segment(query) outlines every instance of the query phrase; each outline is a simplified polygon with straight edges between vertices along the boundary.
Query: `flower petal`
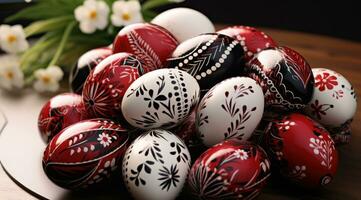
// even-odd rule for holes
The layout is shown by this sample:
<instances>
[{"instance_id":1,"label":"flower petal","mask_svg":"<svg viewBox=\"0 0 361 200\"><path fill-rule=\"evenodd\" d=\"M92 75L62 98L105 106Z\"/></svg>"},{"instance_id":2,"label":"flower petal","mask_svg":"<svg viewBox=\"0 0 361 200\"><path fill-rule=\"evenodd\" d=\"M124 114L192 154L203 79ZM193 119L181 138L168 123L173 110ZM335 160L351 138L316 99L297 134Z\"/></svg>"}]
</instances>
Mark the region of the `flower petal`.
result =
<instances>
[{"instance_id":1,"label":"flower petal","mask_svg":"<svg viewBox=\"0 0 361 200\"><path fill-rule=\"evenodd\" d=\"M80 25L80 29L83 33L90 34L95 32L96 31L96 27L95 24L94 24L90 22L81 22Z\"/></svg>"}]
</instances>

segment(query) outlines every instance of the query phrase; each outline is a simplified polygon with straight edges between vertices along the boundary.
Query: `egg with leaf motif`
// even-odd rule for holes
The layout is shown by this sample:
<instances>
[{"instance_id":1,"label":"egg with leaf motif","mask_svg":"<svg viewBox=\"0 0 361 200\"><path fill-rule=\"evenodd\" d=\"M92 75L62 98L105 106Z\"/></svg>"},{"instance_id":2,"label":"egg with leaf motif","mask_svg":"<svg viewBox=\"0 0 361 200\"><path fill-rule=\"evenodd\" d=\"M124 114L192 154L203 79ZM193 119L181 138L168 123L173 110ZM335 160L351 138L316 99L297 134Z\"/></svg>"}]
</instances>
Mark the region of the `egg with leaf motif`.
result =
<instances>
[{"instance_id":1,"label":"egg with leaf motif","mask_svg":"<svg viewBox=\"0 0 361 200\"><path fill-rule=\"evenodd\" d=\"M291 181L308 188L315 188L326 185L332 182L337 171L338 163L338 154L335 148L334 142L329 134L329 132L318 123L305 115L294 113L272 121L265 132L264 137L266 150L269 152L269 156L273 159L275 165L282 175Z\"/></svg>"},{"instance_id":2,"label":"egg with leaf motif","mask_svg":"<svg viewBox=\"0 0 361 200\"><path fill-rule=\"evenodd\" d=\"M188 150L184 142L171 132L159 129L154 129L142 134L130 145L125 154L122 167L123 180L132 196L136 199L143 200L141 199L157 200L161 199L168 200L175 199L181 191L185 183L190 166L191 158Z\"/></svg>"},{"instance_id":3,"label":"egg with leaf motif","mask_svg":"<svg viewBox=\"0 0 361 200\"><path fill-rule=\"evenodd\" d=\"M271 174L270 163L264 150L259 146L249 143L245 143L236 139L231 139L220 143L210 148L201 155L195 162L192 167L188 176L188 183L193 194L200 199L254 199L258 197L262 189L266 184Z\"/></svg>"},{"instance_id":4,"label":"egg with leaf motif","mask_svg":"<svg viewBox=\"0 0 361 200\"><path fill-rule=\"evenodd\" d=\"M183 71L175 69L158 69L142 76L132 83L125 93L121 108L125 118L132 126L143 129L166 128L172 128L184 121L191 113L199 100L199 87L197 81L189 74Z\"/></svg>"},{"instance_id":5,"label":"egg with leaf motif","mask_svg":"<svg viewBox=\"0 0 361 200\"><path fill-rule=\"evenodd\" d=\"M332 70L323 68L314 68L312 69L315 80L314 91L312 99L305 109L306 113L314 119L326 127L330 132L334 140L337 144L348 143L351 137L351 124L354 115L357 109L357 103L355 90L348 80L340 74Z\"/></svg>"}]
</instances>

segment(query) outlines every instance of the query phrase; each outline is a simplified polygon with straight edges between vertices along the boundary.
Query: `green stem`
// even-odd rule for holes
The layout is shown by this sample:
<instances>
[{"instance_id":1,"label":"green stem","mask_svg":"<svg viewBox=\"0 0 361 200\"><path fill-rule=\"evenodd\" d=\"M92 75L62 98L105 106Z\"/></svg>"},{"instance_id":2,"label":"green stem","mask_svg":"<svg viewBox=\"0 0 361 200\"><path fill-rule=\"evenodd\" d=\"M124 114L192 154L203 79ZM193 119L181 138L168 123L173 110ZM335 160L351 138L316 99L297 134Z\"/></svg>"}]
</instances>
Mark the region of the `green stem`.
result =
<instances>
[{"instance_id":1,"label":"green stem","mask_svg":"<svg viewBox=\"0 0 361 200\"><path fill-rule=\"evenodd\" d=\"M58 47L55 53L53 58L50 62L48 66L51 66L56 64L62 53L64 49L66 43L76 23L77 22L71 22L66 28L62 38Z\"/></svg>"}]
</instances>

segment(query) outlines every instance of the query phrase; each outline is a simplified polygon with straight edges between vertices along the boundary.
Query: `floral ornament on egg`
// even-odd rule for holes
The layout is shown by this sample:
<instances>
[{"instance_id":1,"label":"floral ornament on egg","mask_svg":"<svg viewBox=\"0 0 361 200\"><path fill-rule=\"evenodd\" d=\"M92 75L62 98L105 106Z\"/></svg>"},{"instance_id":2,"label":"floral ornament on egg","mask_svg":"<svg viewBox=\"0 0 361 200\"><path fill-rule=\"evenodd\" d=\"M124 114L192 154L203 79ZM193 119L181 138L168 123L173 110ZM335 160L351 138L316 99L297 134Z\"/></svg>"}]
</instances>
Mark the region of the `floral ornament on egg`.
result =
<instances>
[{"instance_id":1,"label":"floral ornament on egg","mask_svg":"<svg viewBox=\"0 0 361 200\"><path fill-rule=\"evenodd\" d=\"M116 1L112 6L113 13L111 16L111 20L113 25L116 26L124 26L135 23L139 23L144 21L141 12L141 6L139 2L140 1L126 1L120 0L122 1Z\"/></svg>"},{"instance_id":2,"label":"floral ornament on egg","mask_svg":"<svg viewBox=\"0 0 361 200\"><path fill-rule=\"evenodd\" d=\"M20 25L16 25L12 26L8 25L1 25L0 28L0 46L5 52L10 53L17 53L22 52L28 49L29 47L23 27Z\"/></svg>"},{"instance_id":3,"label":"floral ornament on egg","mask_svg":"<svg viewBox=\"0 0 361 200\"><path fill-rule=\"evenodd\" d=\"M23 87L24 83L24 75L20 68L20 66L19 57L15 55L4 55L0 56L0 64L1 62L0 69L0 87L9 90L16 88L18 89Z\"/></svg>"},{"instance_id":4,"label":"floral ornament on egg","mask_svg":"<svg viewBox=\"0 0 361 200\"><path fill-rule=\"evenodd\" d=\"M94 33L97 29L101 30L105 29L108 24L108 16L110 11L108 5L103 1L89 0L85 0L83 5L80 6L76 8L74 13L75 15L76 20L79 21L80 25L79 27L82 32L88 34Z\"/></svg>"},{"instance_id":5,"label":"floral ornament on egg","mask_svg":"<svg viewBox=\"0 0 361 200\"><path fill-rule=\"evenodd\" d=\"M36 91L41 92L56 92L59 88L59 82L63 77L64 74L60 67L56 66L51 66L45 69L39 69L34 72L34 77L35 75L36 80L33 86Z\"/></svg>"}]
</instances>

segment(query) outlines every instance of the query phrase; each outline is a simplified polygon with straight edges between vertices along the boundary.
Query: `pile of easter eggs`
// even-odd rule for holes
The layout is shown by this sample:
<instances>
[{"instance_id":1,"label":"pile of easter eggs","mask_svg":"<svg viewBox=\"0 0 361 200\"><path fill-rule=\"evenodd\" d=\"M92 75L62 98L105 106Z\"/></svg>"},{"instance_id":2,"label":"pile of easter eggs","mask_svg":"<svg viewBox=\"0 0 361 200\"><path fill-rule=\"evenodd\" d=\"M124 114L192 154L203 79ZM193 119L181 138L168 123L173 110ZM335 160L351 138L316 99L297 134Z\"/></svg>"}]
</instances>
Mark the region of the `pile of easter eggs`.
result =
<instances>
[{"instance_id":1,"label":"pile of easter eggs","mask_svg":"<svg viewBox=\"0 0 361 200\"><path fill-rule=\"evenodd\" d=\"M271 176L271 170L275 170L289 181L301 187L315 188L329 184L337 173L338 157L336 145L348 143L350 139L350 124L356 109L356 95L350 83L340 73L324 68L311 68L304 57L291 48L280 46L268 35L255 28L244 26L234 26L215 32L214 26L206 16L192 9L176 8L160 14L152 22L128 25L121 30L110 46L91 50L80 57L70 76L71 93L60 94L49 100L42 109L39 116L38 125L42 137L47 144L42 161L44 171L51 181L64 188L76 190L102 184L111 178L120 178L134 199L175 199L185 187L200 199L252 199L257 197Z\"/></svg>"}]
</instances>

